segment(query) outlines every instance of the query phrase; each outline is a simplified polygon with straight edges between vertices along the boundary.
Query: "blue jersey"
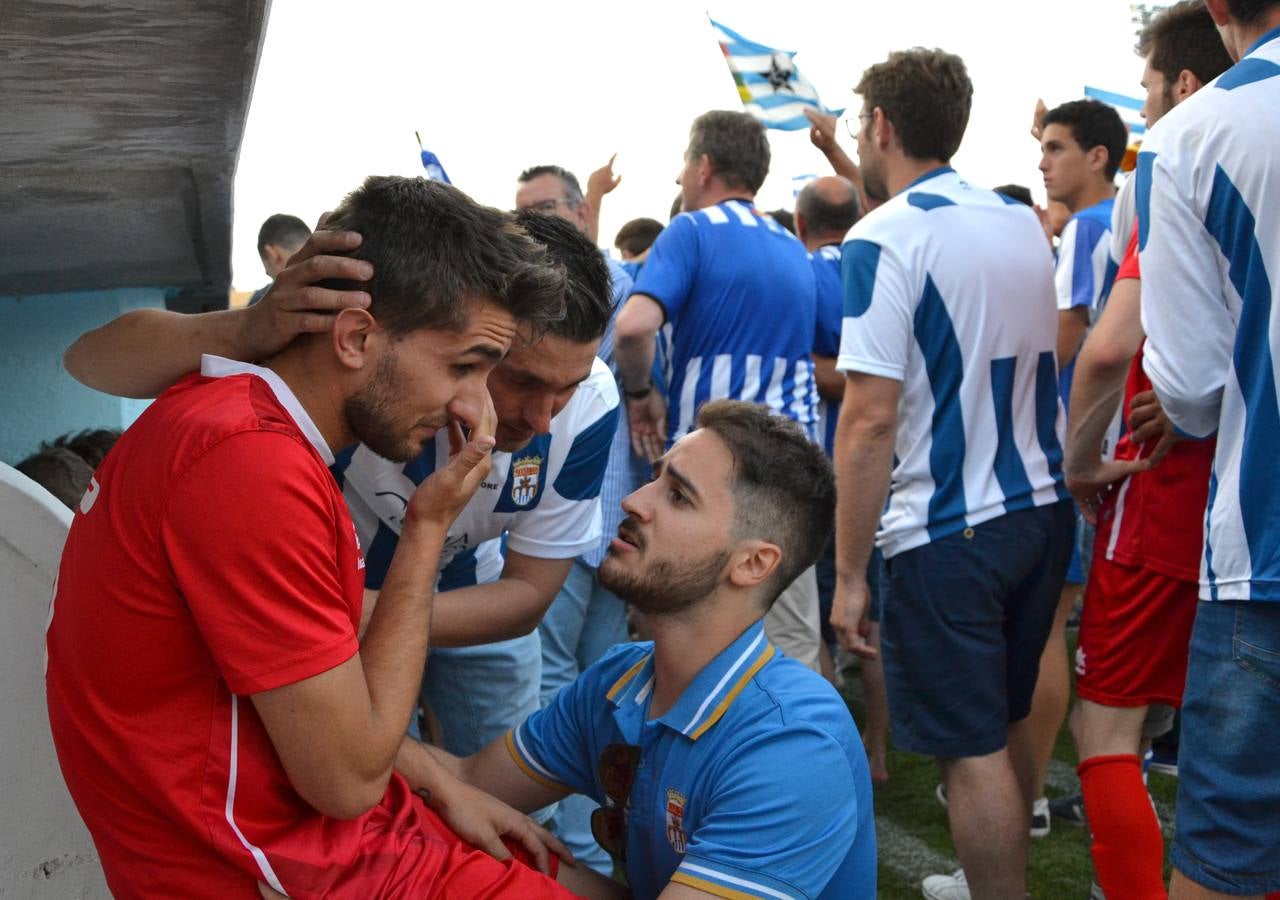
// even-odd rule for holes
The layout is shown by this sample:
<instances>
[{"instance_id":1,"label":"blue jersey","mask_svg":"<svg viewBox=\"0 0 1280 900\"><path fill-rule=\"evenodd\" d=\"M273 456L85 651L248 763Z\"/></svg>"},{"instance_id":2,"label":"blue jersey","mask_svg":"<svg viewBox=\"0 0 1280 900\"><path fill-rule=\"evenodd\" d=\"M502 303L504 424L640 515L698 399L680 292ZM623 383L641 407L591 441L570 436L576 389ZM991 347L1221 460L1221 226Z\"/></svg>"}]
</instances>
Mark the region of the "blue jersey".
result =
<instances>
[{"instance_id":1,"label":"blue jersey","mask_svg":"<svg viewBox=\"0 0 1280 900\"><path fill-rule=\"evenodd\" d=\"M509 751L524 773L543 784L586 794L602 804L607 802L598 769L605 747L620 742L641 747L641 760L626 803L628 883L638 900L656 898L670 881L685 884L718 896L856 900L875 897L876 849L869 770L858 732L843 700L820 675L776 652L757 621L703 669L664 716L648 717L653 685L652 644L620 644L506 738Z\"/></svg>"},{"instance_id":2,"label":"blue jersey","mask_svg":"<svg viewBox=\"0 0 1280 900\"><path fill-rule=\"evenodd\" d=\"M1148 135L1138 159L1137 184L1142 320L1147 336L1143 365L1171 421L1184 433L1198 438L1218 433L1209 489L1204 552L1201 568L1202 599L1280 601L1280 531L1275 514L1280 505L1280 411L1275 380L1280 361L1275 342L1280 334L1280 202L1280 28L1268 33L1232 68L1164 116Z\"/></svg>"},{"instance_id":3,"label":"blue jersey","mask_svg":"<svg viewBox=\"0 0 1280 900\"><path fill-rule=\"evenodd\" d=\"M1105 293L1109 288L1110 240L1114 201L1113 197L1076 212L1064 227L1059 245L1054 278L1059 310L1082 308L1086 310L1090 324L1095 321L1105 300ZM1060 393L1064 406L1069 408L1070 389L1075 363L1074 357L1059 373Z\"/></svg>"},{"instance_id":4,"label":"blue jersey","mask_svg":"<svg viewBox=\"0 0 1280 900\"><path fill-rule=\"evenodd\" d=\"M637 278L635 292L653 298L664 308L670 353L666 381L668 388L668 438L672 443L692 428L697 409L710 399L730 398L762 403L800 423L816 439L817 394L812 375L811 353L815 321L814 281L807 255L799 240L744 200L730 200L700 210L681 214L659 234Z\"/></svg>"},{"instance_id":5,"label":"blue jersey","mask_svg":"<svg viewBox=\"0 0 1280 900\"><path fill-rule=\"evenodd\" d=\"M972 187L946 166L924 176L853 227L843 247L845 306L839 369L902 381L890 501L877 540L886 558L1010 512L1067 498L1061 466L1063 425L1055 356L1057 327L1051 255L1033 210L993 192Z\"/></svg>"},{"instance_id":6,"label":"blue jersey","mask_svg":"<svg viewBox=\"0 0 1280 900\"><path fill-rule=\"evenodd\" d=\"M811 253L816 285L816 324L813 347L813 356L835 359L839 353L843 313L843 286L841 276L841 251L839 245L827 245ZM841 405L839 401L831 401L820 398L818 404L819 432L823 446L829 456L833 455L835 431Z\"/></svg>"}]
</instances>

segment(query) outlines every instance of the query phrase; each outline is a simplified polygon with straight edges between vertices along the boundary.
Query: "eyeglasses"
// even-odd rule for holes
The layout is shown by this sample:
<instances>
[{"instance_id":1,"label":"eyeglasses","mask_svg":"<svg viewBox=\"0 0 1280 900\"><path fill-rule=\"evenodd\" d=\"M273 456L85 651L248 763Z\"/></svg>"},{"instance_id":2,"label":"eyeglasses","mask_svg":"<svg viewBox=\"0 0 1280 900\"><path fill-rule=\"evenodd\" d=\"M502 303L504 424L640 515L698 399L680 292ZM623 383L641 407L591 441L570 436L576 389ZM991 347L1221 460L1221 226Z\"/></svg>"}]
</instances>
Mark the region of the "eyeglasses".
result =
<instances>
[{"instance_id":1,"label":"eyeglasses","mask_svg":"<svg viewBox=\"0 0 1280 900\"><path fill-rule=\"evenodd\" d=\"M591 823L592 835L599 845L613 857L621 861L625 861L627 841L626 807L635 779L641 756L641 748L635 745L616 743L605 746L598 762L598 774L605 794L606 804L592 812Z\"/></svg>"},{"instance_id":2,"label":"eyeglasses","mask_svg":"<svg viewBox=\"0 0 1280 900\"><path fill-rule=\"evenodd\" d=\"M558 205L562 203L572 209L582 201L574 198L561 197L542 201L519 208L521 212L527 210L543 214L553 213Z\"/></svg>"},{"instance_id":3,"label":"eyeglasses","mask_svg":"<svg viewBox=\"0 0 1280 900\"><path fill-rule=\"evenodd\" d=\"M857 139L861 128L861 122L865 120L868 121L873 118L872 114L860 113L857 117L859 125L855 127L853 119L845 119L846 129L852 138Z\"/></svg>"}]
</instances>

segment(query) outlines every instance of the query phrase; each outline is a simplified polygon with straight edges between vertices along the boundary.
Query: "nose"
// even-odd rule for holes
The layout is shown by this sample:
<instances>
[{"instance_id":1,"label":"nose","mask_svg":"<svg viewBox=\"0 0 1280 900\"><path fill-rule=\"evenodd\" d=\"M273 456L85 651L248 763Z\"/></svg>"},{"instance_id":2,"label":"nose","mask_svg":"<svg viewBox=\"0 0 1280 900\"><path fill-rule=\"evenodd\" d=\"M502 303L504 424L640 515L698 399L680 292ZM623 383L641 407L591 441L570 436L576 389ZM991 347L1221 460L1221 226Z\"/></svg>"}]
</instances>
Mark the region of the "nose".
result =
<instances>
[{"instance_id":1,"label":"nose","mask_svg":"<svg viewBox=\"0 0 1280 900\"><path fill-rule=\"evenodd\" d=\"M652 505L647 499L649 492L655 489L658 482L654 481L642 486L622 499L621 505L624 512L638 521L647 522L651 517Z\"/></svg>"},{"instance_id":2,"label":"nose","mask_svg":"<svg viewBox=\"0 0 1280 900\"><path fill-rule=\"evenodd\" d=\"M487 389L482 379L466 379L461 383L447 406L447 411L452 417L463 423L468 427L475 427L479 422L487 401Z\"/></svg>"},{"instance_id":3,"label":"nose","mask_svg":"<svg viewBox=\"0 0 1280 900\"><path fill-rule=\"evenodd\" d=\"M533 397L525 408L524 415L527 425L533 429L535 433L544 434L550 432L550 422L553 415L554 395L547 393Z\"/></svg>"}]
</instances>

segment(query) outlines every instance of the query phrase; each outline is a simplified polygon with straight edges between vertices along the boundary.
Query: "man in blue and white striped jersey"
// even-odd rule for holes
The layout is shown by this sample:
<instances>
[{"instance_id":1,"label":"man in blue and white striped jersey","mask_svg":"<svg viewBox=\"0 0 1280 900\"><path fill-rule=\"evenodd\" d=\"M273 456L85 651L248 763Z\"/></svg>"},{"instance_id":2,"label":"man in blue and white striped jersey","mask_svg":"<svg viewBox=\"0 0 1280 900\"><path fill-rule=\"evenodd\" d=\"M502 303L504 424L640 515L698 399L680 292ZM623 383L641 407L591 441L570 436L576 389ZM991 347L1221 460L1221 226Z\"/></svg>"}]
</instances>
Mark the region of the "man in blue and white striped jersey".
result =
<instances>
[{"instance_id":1,"label":"man in blue and white striped jersey","mask_svg":"<svg viewBox=\"0 0 1280 900\"><path fill-rule=\"evenodd\" d=\"M1275 512L1280 494L1280 407L1277 402L1275 337L1280 321L1280 82L1280 3L1275 0L1206 0L1234 66L1162 118L1145 141L1137 171L1142 326L1148 336L1143 364L1172 427L1190 439L1218 435L1209 489L1199 607L1193 631L1183 711L1172 898L1259 894L1280 890L1280 780L1276 776L1274 748L1280 734L1280 524Z\"/></svg>"},{"instance_id":2,"label":"man in blue and white striped jersey","mask_svg":"<svg viewBox=\"0 0 1280 900\"><path fill-rule=\"evenodd\" d=\"M775 412L797 421L810 436L817 439L817 398L811 354L816 318L814 275L803 245L780 225L754 207L754 198L769 171L770 149L762 124L747 114L713 110L695 119L679 180L684 211L656 238L632 295L617 319L615 353L634 445L652 461L693 426L697 409L711 399L738 399L766 404ZM815 573L806 569L780 597L765 620L768 637L788 655L815 669L818 665L818 606ZM662 329L670 347L667 377L669 405L651 385L655 335Z\"/></svg>"},{"instance_id":3,"label":"man in blue and white striped jersey","mask_svg":"<svg viewBox=\"0 0 1280 900\"><path fill-rule=\"evenodd\" d=\"M961 59L938 49L897 52L865 72L856 90L863 98L857 146L867 195L887 202L852 228L843 247L844 319L838 367L847 377L834 451L838 483L837 582L832 621L844 645L866 656L867 566L874 539L883 553L881 639L894 744L939 759L946 783L951 830L964 871L925 879L925 897L1019 897L1024 894L1032 768L1026 722L1043 649L1070 554L1072 513L1061 470L1062 421L1055 356L1056 316L1051 258L1033 210L1004 196L968 185L947 163L959 146L968 118L973 88ZM881 516L891 479L892 499Z\"/></svg>"}]
</instances>

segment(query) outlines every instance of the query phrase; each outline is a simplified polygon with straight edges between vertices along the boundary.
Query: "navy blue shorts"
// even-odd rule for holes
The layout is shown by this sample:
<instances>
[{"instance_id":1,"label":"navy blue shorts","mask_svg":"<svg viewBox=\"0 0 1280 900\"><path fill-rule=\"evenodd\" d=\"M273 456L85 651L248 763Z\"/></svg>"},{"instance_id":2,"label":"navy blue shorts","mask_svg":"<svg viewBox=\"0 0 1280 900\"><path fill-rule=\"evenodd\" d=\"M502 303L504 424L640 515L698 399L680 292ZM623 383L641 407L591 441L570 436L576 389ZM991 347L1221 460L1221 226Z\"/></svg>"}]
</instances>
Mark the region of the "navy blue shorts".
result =
<instances>
[{"instance_id":1,"label":"navy blue shorts","mask_svg":"<svg viewBox=\"0 0 1280 900\"><path fill-rule=\"evenodd\" d=\"M1007 726L1028 716L1043 649L1047 641L1074 542L1074 514L1070 500L1014 512L901 553L885 561L880 589L883 596L881 639L894 745L904 750L942 758L974 757L993 753L1005 747Z\"/></svg>"},{"instance_id":2,"label":"navy blue shorts","mask_svg":"<svg viewBox=\"0 0 1280 900\"><path fill-rule=\"evenodd\" d=\"M1179 787L1176 810L1176 833L1171 854L1172 864L1194 882L1224 894L1251 895L1280 890L1280 773L1275 750L1280 741L1280 603L1272 602L1199 602L1192 632L1178 756Z\"/></svg>"}]
</instances>

